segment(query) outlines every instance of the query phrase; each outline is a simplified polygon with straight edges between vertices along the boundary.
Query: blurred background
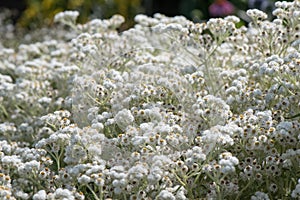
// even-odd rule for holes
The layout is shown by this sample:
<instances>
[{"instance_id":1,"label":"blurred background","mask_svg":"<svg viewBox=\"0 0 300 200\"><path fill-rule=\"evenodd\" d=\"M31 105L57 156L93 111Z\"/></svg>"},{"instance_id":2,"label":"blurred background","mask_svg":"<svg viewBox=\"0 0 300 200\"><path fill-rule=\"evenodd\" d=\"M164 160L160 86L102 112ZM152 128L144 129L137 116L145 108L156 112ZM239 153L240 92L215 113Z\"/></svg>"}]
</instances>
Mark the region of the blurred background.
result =
<instances>
[{"instance_id":1,"label":"blurred background","mask_svg":"<svg viewBox=\"0 0 300 200\"><path fill-rule=\"evenodd\" d=\"M131 27L134 23L133 19L136 14L143 13L151 16L155 13L161 13L168 16L183 15L189 19L198 22L214 17L222 17L233 14L237 15L241 18L247 20L244 11L250 8L257 8L271 14L274 7L275 0L0 0L0 8L6 8L15 10L10 15L10 20L18 26L30 29L35 29L45 25L51 25L53 22L53 18L56 13L66 10L77 10L80 12L79 23L83 23L94 18L108 18L117 13L122 15L126 18L126 22L123 26L123 30ZM2 9L1 9L0 12L6 12Z\"/></svg>"}]
</instances>

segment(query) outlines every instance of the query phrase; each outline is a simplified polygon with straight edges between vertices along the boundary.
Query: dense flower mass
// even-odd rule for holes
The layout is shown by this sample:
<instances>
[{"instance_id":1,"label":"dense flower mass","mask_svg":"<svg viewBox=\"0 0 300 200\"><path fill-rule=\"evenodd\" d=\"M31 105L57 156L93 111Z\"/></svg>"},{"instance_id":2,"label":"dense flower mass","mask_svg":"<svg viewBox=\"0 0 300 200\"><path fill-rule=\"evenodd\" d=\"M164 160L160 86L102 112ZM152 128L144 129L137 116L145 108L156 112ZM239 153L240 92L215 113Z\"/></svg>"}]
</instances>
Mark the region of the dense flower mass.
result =
<instances>
[{"instance_id":1,"label":"dense flower mass","mask_svg":"<svg viewBox=\"0 0 300 200\"><path fill-rule=\"evenodd\" d=\"M136 16L136 26L119 34L118 27L125 21L119 14L105 20L95 19L85 24L76 24L77 11L66 11L55 16L57 26L50 28L45 36L45 30L39 32L41 42L31 42L38 32L26 36L27 42L15 48L4 48L4 41L0 40L0 87L0 199L32 199L36 200L57 199L79 200L84 199L155 199L159 200L194 199L298 199L300 195L300 79L300 2L277 2L273 20L269 22L267 14L258 10L248 10L247 13L252 20L247 26L238 27L239 18L234 16L210 19L207 23L194 23L180 16L170 18L156 13L153 18L143 15Z\"/></svg>"}]
</instances>

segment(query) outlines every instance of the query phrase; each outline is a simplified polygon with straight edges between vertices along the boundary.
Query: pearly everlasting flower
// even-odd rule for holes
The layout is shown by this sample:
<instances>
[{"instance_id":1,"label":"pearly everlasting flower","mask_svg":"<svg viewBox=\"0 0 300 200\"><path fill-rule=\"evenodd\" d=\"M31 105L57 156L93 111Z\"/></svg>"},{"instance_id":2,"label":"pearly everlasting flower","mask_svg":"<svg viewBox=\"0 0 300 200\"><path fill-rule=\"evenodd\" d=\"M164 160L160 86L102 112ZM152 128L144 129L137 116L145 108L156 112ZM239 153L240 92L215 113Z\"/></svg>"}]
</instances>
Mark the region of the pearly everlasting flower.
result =
<instances>
[{"instance_id":1,"label":"pearly everlasting flower","mask_svg":"<svg viewBox=\"0 0 300 200\"><path fill-rule=\"evenodd\" d=\"M46 200L47 196L46 191L45 190L42 190L38 191L38 192L34 194L32 198L34 199L32 200Z\"/></svg>"},{"instance_id":2,"label":"pearly everlasting flower","mask_svg":"<svg viewBox=\"0 0 300 200\"><path fill-rule=\"evenodd\" d=\"M119 111L114 118L114 119L116 123L121 129L125 129L128 125L130 125L134 122L134 118L130 111L131 110L122 109L124 110Z\"/></svg>"},{"instance_id":3,"label":"pearly everlasting flower","mask_svg":"<svg viewBox=\"0 0 300 200\"><path fill-rule=\"evenodd\" d=\"M239 23L240 22L240 18L236 17L237 16L229 15L231 16L227 16L223 19L234 23Z\"/></svg>"},{"instance_id":4,"label":"pearly everlasting flower","mask_svg":"<svg viewBox=\"0 0 300 200\"><path fill-rule=\"evenodd\" d=\"M13 155L11 156L6 156L2 157L1 161L2 163L3 164L10 166L9 165L16 167L20 165L19 164L23 163L22 162L19 156Z\"/></svg>"},{"instance_id":5,"label":"pearly everlasting flower","mask_svg":"<svg viewBox=\"0 0 300 200\"><path fill-rule=\"evenodd\" d=\"M93 123L91 127L95 129L96 129L96 130L101 132L102 131L104 127L103 123L97 122L98 123Z\"/></svg>"},{"instance_id":6,"label":"pearly everlasting flower","mask_svg":"<svg viewBox=\"0 0 300 200\"><path fill-rule=\"evenodd\" d=\"M189 198L185 197L188 195L186 195L187 191L183 188L180 188L177 192L175 197L177 198L175 199L182 200L186 200Z\"/></svg>"},{"instance_id":7,"label":"pearly everlasting flower","mask_svg":"<svg viewBox=\"0 0 300 200\"><path fill-rule=\"evenodd\" d=\"M218 144L226 144L233 145L234 143L233 138L232 140L231 134L234 132L228 131L229 129L225 126L223 127L218 125L216 126L211 128L211 129L204 131L201 138L202 138L202 141L206 143L211 145Z\"/></svg>"},{"instance_id":8,"label":"pearly everlasting flower","mask_svg":"<svg viewBox=\"0 0 300 200\"><path fill-rule=\"evenodd\" d=\"M147 16L142 14L139 14L135 16L134 20L138 23L145 26L149 26L154 25L160 22L158 21L160 20L154 19L156 18L151 18Z\"/></svg>"},{"instance_id":9,"label":"pearly everlasting flower","mask_svg":"<svg viewBox=\"0 0 300 200\"><path fill-rule=\"evenodd\" d=\"M79 15L79 12L77 11L63 11L65 12L61 12L55 15L54 20L54 22L61 22L65 23L66 22L70 22L75 23L76 20Z\"/></svg>"},{"instance_id":10,"label":"pearly everlasting flower","mask_svg":"<svg viewBox=\"0 0 300 200\"><path fill-rule=\"evenodd\" d=\"M90 177L86 175L83 175L78 178L76 179L78 179L78 183L86 185L85 184L91 183L90 182L92 181Z\"/></svg>"},{"instance_id":11,"label":"pearly everlasting flower","mask_svg":"<svg viewBox=\"0 0 300 200\"><path fill-rule=\"evenodd\" d=\"M220 198L227 199L249 197L253 199L279 199L283 197L299 198L298 182L292 181L288 184L279 184L298 179L297 173L284 173L298 168L300 151L298 143L300 138L299 108L300 36L299 12L300 2L296 0L292 2L276 2L275 20L269 22L267 14L255 9L247 12L252 21L246 26L239 27L239 17L212 18L206 23L195 23L181 16L169 17L158 13L151 17L142 14L135 17L137 23L129 30L116 30L125 21L122 16L116 15L109 19L95 19L83 24L76 24L78 12L68 11L56 15L55 20L73 28L54 27L38 29L28 33L19 41L16 37L16 43L27 43L13 49L0 48L0 125L0 199L82 199L86 198L115 199L209 199ZM0 47L10 46L10 38L14 38L15 27L7 23L5 11L0 13L0 32L6 33L0 39ZM249 184L255 181L260 182L260 191L256 192ZM38 37L40 42L33 42Z\"/></svg>"},{"instance_id":12,"label":"pearly everlasting flower","mask_svg":"<svg viewBox=\"0 0 300 200\"><path fill-rule=\"evenodd\" d=\"M298 179L298 183L295 188L292 192L291 197L294 198L299 198L300 196L300 179Z\"/></svg>"},{"instance_id":13,"label":"pearly everlasting flower","mask_svg":"<svg viewBox=\"0 0 300 200\"><path fill-rule=\"evenodd\" d=\"M148 170L147 166L146 166L142 164L138 164L135 166L131 167L128 171L128 175L130 179L141 179L147 175L148 174Z\"/></svg>"},{"instance_id":14,"label":"pearly everlasting flower","mask_svg":"<svg viewBox=\"0 0 300 200\"><path fill-rule=\"evenodd\" d=\"M267 194L263 192L261 192L259 191L254 193L256 194L251 196L251 200L269 200L270 199L268 195L269 194Z\"/></svg>"},{"instance_id":15,"label":"pearly everlasting flower","mask_svg":"<svg viewBox=\"0 0 300 200\"><path fill-rule=\"evenodd\" d=\"M15 192L14 196L20 199L26 200L29 199L29 194L26 193L20 190L16 192Z\"/></svg>"},{"instance_id":16,"label":"pearly everlasting flower","mask_svg":"<svg viewBox=\"0 0 300 200\"><path fill-rule=\"evenodd\" d=\"M233 158L235 159L221 159L219 162L220 165L222 166L221 171L224 173L235 172L235 165L239 164L238 163L238 162L237 158Z\"/></svg>"},{"instance_id":17,"label":"pearly everlasting flower","mask_svg":"<svg viewBox=\"0 0 300 200\"><path fill-rule=\"evenodd\" d=\"M125 18L122 16L118 14L113 15L109 20L108 19L109 25L110 27L114 29L120 27L122 23L123 24L125 22Z\"/></svg>"},{"instance_id":18,"label":"pearly everlasting flower","mask_svg":"<svg viewBox=\"0 0 300 200\"><path fill-rule=\"evenodd\" d=\"M174 195L170 192L166 190L162 190L155 199L158 200L174 200L176 199Z\"/></svg>"},{"instance_id":19,"label":"pearly everlasting flower","mask_svg":"<svg viewBox=\"0 0 300 200\"><path fill-rule=\"evenodd\" d=\"M75 198L71 191L67 189L58 188L58 190L57 188L53 194L49 194L47 195L47 199L52 199L50 200L58 199L71 200L75 200Z\"/></svg>"},{"instance_id":20,"label":"pearly everlasting flower","mask_svg":"<svg viewBox=\"0 0 300 200\"><path fill-rule=\"evenodd\" d=\"M251 10L247 10L247 12L246 12L248 16L255 20L263 20L267 19L267 14L262 11L261 11L257 9L249 9Z\"/></svg>"}]
</instances>

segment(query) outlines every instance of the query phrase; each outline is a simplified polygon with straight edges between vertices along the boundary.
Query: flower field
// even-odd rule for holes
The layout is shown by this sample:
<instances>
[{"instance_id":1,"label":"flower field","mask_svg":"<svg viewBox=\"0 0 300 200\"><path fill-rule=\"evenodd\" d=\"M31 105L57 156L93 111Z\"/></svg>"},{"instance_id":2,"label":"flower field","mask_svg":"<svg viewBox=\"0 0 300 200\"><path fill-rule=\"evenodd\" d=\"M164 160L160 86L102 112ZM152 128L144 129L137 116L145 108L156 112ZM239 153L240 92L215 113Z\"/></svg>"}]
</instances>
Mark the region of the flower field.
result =
<instances>
[{"instance_id":1,"label":"flower field","mask_svg":"<svg viewBox=\"0 0 300 200\"><path fill-rule=\"evenodd\" d=\"M24 36L28 43L18 44L16 48L0 48L0 199L67 200L99 200L110 199L139 200L232 199L271 200L300 198L300 9L300 0L292 2L276 2L276 8L273 12L274 20L270 21L265 13L255 9L246 11L252 21L246 26L237 26L240 19L234 16L211 19L205 23L194 23L181 16L169 17L157 13L152 18L141 14L135 17L136 25L129 30L117 32L125 18L117 14L106 20L94 19L85 24L77 24L76 20L79 15L78 11L66 11L55 15L56 26ZM5 42L2 37L0 44Z\"/></svg>"}]
</instances>

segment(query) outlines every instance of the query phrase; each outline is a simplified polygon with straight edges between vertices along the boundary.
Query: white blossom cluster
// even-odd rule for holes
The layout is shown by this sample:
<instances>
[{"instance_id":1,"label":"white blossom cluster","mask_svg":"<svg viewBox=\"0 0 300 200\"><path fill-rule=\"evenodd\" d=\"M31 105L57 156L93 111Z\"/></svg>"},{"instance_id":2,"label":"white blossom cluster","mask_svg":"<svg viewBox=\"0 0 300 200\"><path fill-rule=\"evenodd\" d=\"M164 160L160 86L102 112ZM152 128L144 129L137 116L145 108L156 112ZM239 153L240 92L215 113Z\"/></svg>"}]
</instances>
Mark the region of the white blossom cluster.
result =
<instances>
[{"instance_id":1,"label":"white blossom cluster","mask_svg":"<svg viewBox=\"0 0 300 200\"><path fill-rule=\"evenodd\" d=\"M95 19L84 24L76 24L77 11L67 11L55 15L55 22L64 24L45 36L45 30L28 34L28 42L13 48L3 47L8 43L0 38L0 80L0 199L27 199L40 200L63 199L77 200L86 199L154 199L161 200L212 199L297 199L300 195L300 120L300 51L300 3L296 0L292 2L277 2L273 20L269 21L266 13L258 10L248 10L247 13L252 20L248 25L240 26L240 18L233 16L211 19L205 23L194 23L183 17L167 17L158 13L151 17L137 14L135 27L121 32L117 31L125 19L118 14L107 20ZM39 33L41 41L34 42Z\"/></svg>"}]
</instances>

